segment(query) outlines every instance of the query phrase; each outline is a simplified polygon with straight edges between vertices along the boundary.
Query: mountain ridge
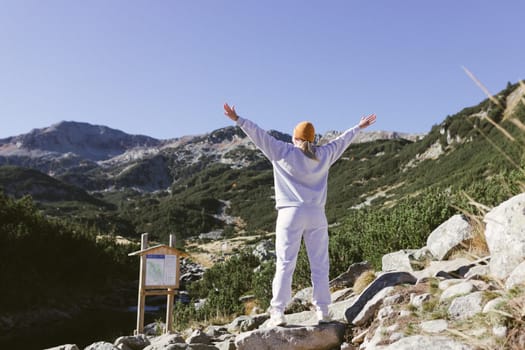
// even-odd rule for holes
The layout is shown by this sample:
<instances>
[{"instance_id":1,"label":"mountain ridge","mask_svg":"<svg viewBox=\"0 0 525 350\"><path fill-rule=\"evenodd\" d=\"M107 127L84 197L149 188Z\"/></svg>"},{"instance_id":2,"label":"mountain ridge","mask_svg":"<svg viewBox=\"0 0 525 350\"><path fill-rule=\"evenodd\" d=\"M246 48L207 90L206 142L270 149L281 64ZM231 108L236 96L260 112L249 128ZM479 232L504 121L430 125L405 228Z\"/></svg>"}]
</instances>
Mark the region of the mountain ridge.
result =
<instances>
[{"instance_id":1,"label":"mountain ridge","mask_svg":"<svg viewBox=\"0 0 525 350\"><path fill-rule=\"evenodd\" d=\"M75 174L82 176L87 173L99 173L95 176L106 181L99 181L97 185L78 182L74 184L87 190L104 190L117 187L135 187L147 192L167 189L174 182L178 181L175 168L192 165L205 159L239 168L248 166L250 162L258 158L248 153L256 149L239 127L229 126L214 130L209 133L162 140L142 135L133 135L106 126L89 124L85 122L63 121L49 127L34 129L28 133L0 139L0 165L15 165L35 169L51 176L71 176ZM393 132L376 131L362 133L356 137L356 142L370 142L377 139L416 138L421 136ZM144 168L144 163L154 164L156 171L150 172L151 182L142 179L135 184L129 182L129 173L135 168ZM274 130L268 130L269 134L285 142L291 142L291 135ZM330 132L324 135L318 135L319 142L324 143L338 136L341 132ZM122 176L128 177L121 186L117 180ZM162 177L153 176L153 172L162 173Z\"/></svg>"},{"instance_id":2,"label":"mountain ridge","mask_svg":"<svg viewBox=\"0 0 525 350\"><path fill-rule=\"evenodd\" d=\"M106 212L104 217L94 213L90 214L89 221L112 220L125 223L125 231L117 233L134 236L141 232L150 232L159 238L175 231L181 239L212 230L223 230L229 235L244 230L251 232L272 231L275 219L272 169L271 164L238 127L228 126L206 134L167 140L156 140L155 145L146 147L137 144L114 157L96 161L70 153L59 154L32 149L36 157L2 154L7 146L0 143L0 165L15 165L35 169L63 182L77 187L117 208ZM501 178L501 174L515 167L508 159L520 160L523 153L522 142L510 141L499 129L506 129L520 141L523 137L520 127L525 121L525 103L519 103L525 95L525 87L514 83L491 99L487 99L475 106L465 108L434 126L425 136L410 140L397 133L379 133L379 140L357 139L370 134L361 132L343 155L332 167L329 178L327 212L329 223L336 224L353 210L370 206L394 205L399 200L416 195L429 188L436 188L442 191L452 188L464 190L479 185L481 195L483 185ZM238 224L232 225L216 218L223 209L228 216L239 218ZM270 129L269 134L289 142L291 136ZM337 136L339 131L317 136L320 143ZM86 216L80 201L76 213L80 216ZM52 215L60 215L51 208L47 211ZM506 151L507 157L502 157L500 150ZM493 147L495 143L499 145L500 151ZM8 180L4 186L11 186ZM225 210L224 203L230 203Z\"/></svg>"}]
</instances>

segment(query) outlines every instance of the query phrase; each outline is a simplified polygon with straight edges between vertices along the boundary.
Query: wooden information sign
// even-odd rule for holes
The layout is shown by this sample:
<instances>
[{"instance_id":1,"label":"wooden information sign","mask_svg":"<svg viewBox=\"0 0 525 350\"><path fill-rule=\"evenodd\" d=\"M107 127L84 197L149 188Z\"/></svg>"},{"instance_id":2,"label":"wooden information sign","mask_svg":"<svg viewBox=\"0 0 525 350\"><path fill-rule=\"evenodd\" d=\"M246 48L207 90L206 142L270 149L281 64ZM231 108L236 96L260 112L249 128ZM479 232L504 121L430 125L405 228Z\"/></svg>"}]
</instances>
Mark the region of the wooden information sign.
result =
<instances>
[{"instance_id":1,"label":"wooden information sign","mask_svg":"<svg viewBox=\"0 0 525 350\"><path fill-rule=\"evenodd\" d=\"M137 327L134 334L142 334L144 330L145 297L149 295L167 295L166 326L163 333L170 333L173 325L173 311L174 297L178 290L180 278L180 259L188 255L175 248L175 235L171 234L169 246L163 245L159 245L148 248L148 234L144 233L141 237L141 250L136 252L130 253L129 256L140 256L139 288L138 295L137 320Z\"/></svg>"}]
</instances>

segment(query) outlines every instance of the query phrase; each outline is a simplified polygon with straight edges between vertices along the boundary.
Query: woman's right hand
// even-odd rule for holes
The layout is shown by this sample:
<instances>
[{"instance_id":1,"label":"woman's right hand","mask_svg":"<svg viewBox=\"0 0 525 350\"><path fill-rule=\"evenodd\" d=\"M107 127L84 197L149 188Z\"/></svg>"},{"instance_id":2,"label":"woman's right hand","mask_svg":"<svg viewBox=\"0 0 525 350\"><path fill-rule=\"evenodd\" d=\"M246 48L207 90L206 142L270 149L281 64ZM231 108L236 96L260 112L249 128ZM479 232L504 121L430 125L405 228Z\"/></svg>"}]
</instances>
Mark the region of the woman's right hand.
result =
<instances>
[{"instance_id":1,"label":"woman's right hand","mask_svg":"<svg viewBox=\"0 0 525 350\"><path fill-rule=\"evenodd\" d=\"M224 105L225 114L224 112L224 114L234 121L237 121L239 117L238 116L235 110L235 108L234 106L230 107L226 102Z\"/></svg>"},{"instance_id":2,"label":"woman's right hand","mask_svg":"<svg viewBox=\"0 0 525 350\"><path fill-rule=\"evenodd\" d=\"M364 117L361 118L359 125L360 128L363 129L373 124L376 120L376 116L375 114L371 114L371 115Z\"/></svg>"}]
</instances>

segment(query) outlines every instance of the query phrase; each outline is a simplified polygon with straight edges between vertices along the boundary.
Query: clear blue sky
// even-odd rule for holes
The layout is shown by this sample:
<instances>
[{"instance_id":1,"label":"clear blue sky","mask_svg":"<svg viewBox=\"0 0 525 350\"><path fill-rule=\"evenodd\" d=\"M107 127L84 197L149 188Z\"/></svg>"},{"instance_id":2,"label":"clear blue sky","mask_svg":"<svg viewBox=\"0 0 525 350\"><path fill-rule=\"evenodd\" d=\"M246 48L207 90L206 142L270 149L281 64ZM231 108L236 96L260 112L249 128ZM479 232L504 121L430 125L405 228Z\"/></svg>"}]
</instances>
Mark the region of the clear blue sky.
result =
<instances>
[{"instance_id":1,"label":"clear blue sky","mask_svg":"<svg viewBox=\"0 0 525 350\"><path fill-rule=\"evenodd\" d=\"M72 120L105 125L135 134L143 134L162 139L204 133L232 124L221 112L224 101L236 105L239 114L250 118L265 128L289 132L299 120L312 120L320 133L330 130L342 130L355 124L362 115L374 112L379 116L374 129L414 132L427 132L446 117L483 100L485 95L460 67L467 67L494 93L525 77L525 48L523 36L525 25L525 1L464 0L412 1L250 0L88 0L0 0L0 138L20 134L64 120Z\"/></svg>"}]
</instances>

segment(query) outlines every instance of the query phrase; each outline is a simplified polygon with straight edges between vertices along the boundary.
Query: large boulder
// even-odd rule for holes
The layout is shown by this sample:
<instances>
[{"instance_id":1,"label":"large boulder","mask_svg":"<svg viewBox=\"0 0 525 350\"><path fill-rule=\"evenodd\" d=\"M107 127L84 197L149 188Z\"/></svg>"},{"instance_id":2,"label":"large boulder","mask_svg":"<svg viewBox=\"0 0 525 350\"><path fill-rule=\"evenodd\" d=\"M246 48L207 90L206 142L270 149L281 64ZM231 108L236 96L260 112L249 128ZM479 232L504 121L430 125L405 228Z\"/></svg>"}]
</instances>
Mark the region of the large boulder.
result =
<instances>
[{"instance_id":1,"label":"large boulder","mask_svg":"<svg viewBox=\"0 0 525 350\"><path fill-rule=\"evenodd\" d=\"M276 327L268 329L257 330L241 334L236 337L235 344L238 350L269 350L273 349L286 350L328 350L338 348L343 341L346 326L341 323L332 322L332 323L315 326L299 327Z\"/></svg>"},{"instance_id":2,"label":"large boulder","mask_svg":"<svg viewBox=\"0 0 525 350\"><path fill-rule=\"evenodd\" d=\"M449 252L453 248L465 240L471 238L471 226L463 215L454 215L435 229L429 236L427 239L427 246L433 256L437 260L442 260Z\"/></svg>"},{"instance_id":3,"label":"large boulder","mask_svg":"<svg viewBox=\"0 0 525 350\"><path fill-rule=\"evenodd\" d=\"M513 197L494 208L490 212L486 214L484 220L486 224L485 237L491 254L490 267L491 274L497 278L504 279L525 259L525 193Z\"/></svg>"},{"instance_id":4,"label":"large boulder","mask_svg":"<svg viewBox=\"0 0 525 350\"><path fill-rule=\"evenodd\" d=\"M352 305L346 310L345 315L348 323L352 323L356 317L370 300L380 291L384 288L406 283L410 284L414 284L418 281L413 275L407 272L387 272L378 277L362 292Z\"/></svg>"}]
</instances>

